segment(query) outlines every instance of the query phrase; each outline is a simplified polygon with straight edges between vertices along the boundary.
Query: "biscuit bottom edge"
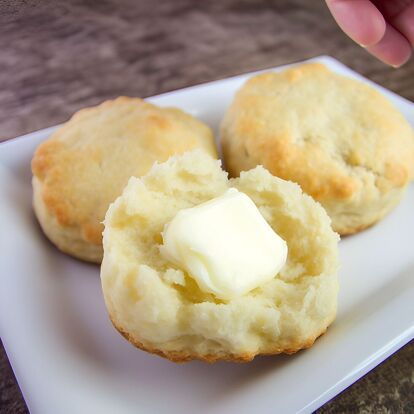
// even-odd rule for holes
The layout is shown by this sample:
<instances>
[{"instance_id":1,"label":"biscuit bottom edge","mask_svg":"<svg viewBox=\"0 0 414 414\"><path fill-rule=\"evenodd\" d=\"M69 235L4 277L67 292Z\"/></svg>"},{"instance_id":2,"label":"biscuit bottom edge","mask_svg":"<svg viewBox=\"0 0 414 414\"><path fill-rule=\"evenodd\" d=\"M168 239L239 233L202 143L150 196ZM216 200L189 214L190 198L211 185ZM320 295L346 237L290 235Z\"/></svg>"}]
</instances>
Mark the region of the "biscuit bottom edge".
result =
<instances>
[{"instance_id":1,"label":"biscuit bottom edge","mask_svg":"<svg viewBox=\"0 0 414 414\"><path fill-rule=\"evenodd\" d=\"M353 235L363 231L370 228L374 226L382 220L382 217L381 217L369 223L365 223L360 225L361 226L342 228L337 228L333 226L334 231L335 231L342 237L352 236Z\"/></svg>"},{"instance_id":2,"label":"biscuit bottom edge","mask_svg":"<svg viewBox=\"0 0 414 414\"><path fill-rule=\"evenodd\" d=\"M120 327L109 313L109 319L114 327L130 344L141 350L151 354L156 355L175 363L184 363L196 360L209 363L213 363L221 361L244 363L251 362L255 357L264 356L269 356L283 354L291 355L297 353L297 352L311 347L318 338L325 334L330 324L319 333L294 347L282 349L280 348L276 348L272 351L264 352L237 354L214 355L208 354L204 355L187 353L182 351L163 351L159 349L146 346Z\"/></svg>"}]
</instances>

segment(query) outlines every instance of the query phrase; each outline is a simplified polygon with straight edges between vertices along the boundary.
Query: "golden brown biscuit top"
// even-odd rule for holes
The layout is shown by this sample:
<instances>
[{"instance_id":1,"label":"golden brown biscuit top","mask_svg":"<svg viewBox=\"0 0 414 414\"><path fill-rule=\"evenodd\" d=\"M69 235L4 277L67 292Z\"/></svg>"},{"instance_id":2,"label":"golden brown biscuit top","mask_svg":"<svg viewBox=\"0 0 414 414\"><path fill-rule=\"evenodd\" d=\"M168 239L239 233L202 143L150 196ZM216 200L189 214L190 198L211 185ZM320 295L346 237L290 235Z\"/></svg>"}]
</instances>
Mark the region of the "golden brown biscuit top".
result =
<instances>
[{"instance_id":1,"label":"golden brown biscuit top","mask_svg":"<svg viewBox=\"0 0 414 414\"><path fill-rule=\"evenodd\" d=\"M149 170L155 161L164 162L170 155L197 148L204 148L211 156L217 156L212 133L208 127L177 108L160 108L137 98L120 97L112 101L108 101L98 106L81 110L37 148L32 163L32 172L43 184L43 199L50 212L55 215L61 226L80 226L85 240L100 245L103 227L102 222L108 206L119 195L131 176L141 176Z\"/></svg>"},{"instance_id":2,"label":"golden brown biscuit top","mask_svg":"<svg viewBox=\"0 0 414 414\"><path fill-rule=\"evenodd\" d=\"M412 129L405 119L383 95L367 84L336 74L321 64L313 63L294 67L279 73L273 72L261 74L249 79L239 91L223 122L222 135L225 158L231 174L238 175L240 170L250 168L257 164L263 164L275 175L301 183L304 190L319 200L329 198L344 199L352 197L363 188L365 180L374 180L376 188L385 193L390 187L406 185L414 167L414 137Z\"/></svg>"}]
</instances>

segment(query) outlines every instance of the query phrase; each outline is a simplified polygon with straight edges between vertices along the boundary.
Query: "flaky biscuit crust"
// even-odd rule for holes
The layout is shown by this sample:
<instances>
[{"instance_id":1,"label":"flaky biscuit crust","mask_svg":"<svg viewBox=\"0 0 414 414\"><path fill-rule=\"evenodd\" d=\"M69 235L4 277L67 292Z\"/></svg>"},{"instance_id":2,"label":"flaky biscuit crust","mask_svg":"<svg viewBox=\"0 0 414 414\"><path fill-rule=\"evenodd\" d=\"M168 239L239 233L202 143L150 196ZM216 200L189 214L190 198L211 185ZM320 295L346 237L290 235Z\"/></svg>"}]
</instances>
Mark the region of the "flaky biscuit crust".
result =
<instances>
[{"instance_id":1,"label":"flaky biscuit crust","mask_svg":"<svg viewBox=\"0 0 414 414\"><path fill-rule=\"evenodd\" d=\"M250 78L239 91L223 120L221 128L221 139L226 166L232 176L238 176L240 172L261 164L276 176L299 183L302 189L324 205L332 220L333 228L341 234L350 234L372 225L389 212L399 201L413 173L414 165L414 137L412 129L404 118L383 95L368 85L333 73L322 64L314 63L297 66L279 73L271 72L258 75Z\"/></svg>"},{"instance_id":2,"label":"flaky biscuit crust","mask_svg":"<svg viewBox=\"0 0 414 414\"><path fill-rule=\"evenodd\" d=\"M50 213L46 205L42 196L43 184L34 176L32 180L33 194L33 207L41 228L50 241L60 250L64 253L68 254L78 259L94 263L100 263L102 260L102 246L88 242L82 238L77 227L62 227L56 216Z\"/></svg>"},{"instance_id":3,"label":"flaky biscuit crust","mask_svg":"<svg viewBox=\"0 0 414 414\"><path fill-rule=\"evenodd\" d=\"M42 227L48 237L63 251L85 260L99 263L102 259L102 236L104 215L109 205L121 192L130 176L140 176L146 173L155 162L165 161L169 156L196 148L201 148L213 156L217 156L213 135L208 127L191 116L176 108L160 108L137 98L120 97L112 101L105 102L98 106L80 110L53 134L51 138L39 145L32 160L32 171L37 184L34 188L34 197L35 211Z\"/></svg>"}]
</instances>

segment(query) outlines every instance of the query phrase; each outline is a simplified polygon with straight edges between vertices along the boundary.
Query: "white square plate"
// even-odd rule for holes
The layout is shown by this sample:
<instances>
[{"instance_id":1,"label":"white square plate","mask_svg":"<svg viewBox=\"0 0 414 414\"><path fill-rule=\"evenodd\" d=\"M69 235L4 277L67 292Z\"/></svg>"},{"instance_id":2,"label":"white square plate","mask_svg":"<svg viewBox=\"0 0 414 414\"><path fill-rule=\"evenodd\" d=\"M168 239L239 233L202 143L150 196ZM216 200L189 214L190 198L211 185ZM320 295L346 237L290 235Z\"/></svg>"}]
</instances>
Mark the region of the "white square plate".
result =
<instances>
[{"instance_id":1,"label":"white square plate","mask_svg":"<svg viewBox=\"0 0 414 414\"><path fill-rule=\"evenodd\" d=\"M402 203L380 223L372 228L340 242L341 259L339 309L337 320L312 348L294 355L258 358L249 364L220 363L210 365L199 362L177 365L134 348L115 331L109 322L102 298L98 267L77 261L58 252L42 235L31 211L30 161L36 146L50 135L54 128L49 128L0 145L0 187L2 196L0 222L0 334L31 413L158 413L162 412L179 413L209 412L214 413L276 413L311 412L341 391L414 337L414 249L412 239L414 232L414 189L411 185ZM216 130L220 119L236 90L251 73L153 97L149 100L157 104L179 106L207 122ZM376 86L392 100L414 125L414 104L380 87ZM369 82L330 57L315 58L337 72Z\"/></svg>"}]
</instances>

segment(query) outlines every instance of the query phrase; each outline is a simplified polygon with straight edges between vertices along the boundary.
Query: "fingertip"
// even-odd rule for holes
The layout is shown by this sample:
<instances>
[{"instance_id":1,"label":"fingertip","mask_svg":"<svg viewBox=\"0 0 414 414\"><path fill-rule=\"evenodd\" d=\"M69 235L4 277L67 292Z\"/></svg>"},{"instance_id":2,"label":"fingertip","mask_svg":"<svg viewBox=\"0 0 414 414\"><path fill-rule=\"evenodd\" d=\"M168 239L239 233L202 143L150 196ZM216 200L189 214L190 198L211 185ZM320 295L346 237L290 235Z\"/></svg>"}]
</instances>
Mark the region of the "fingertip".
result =
<instances>
[{"instance_id":1,"label":"fingertip","mask_svg":"<svg viewBox=\"0 0 414 414\"><path fill-rule=\"evenodd\" d=\"M392 63L387 63L395 69L398 69L409 61L412 55L412 50L410 47L408 51L406 50L405 54L403 54L398 57L394 59L393 59ZM388 62L383 62L386 63Z\"/></svg>"},{"instance_id":2,"label":"fingertip","mask_svg":"<svg viewBox=\"0 0 414 414\"><path fill-rule=\"evenodd\" d=\"M404 64L410 59L412 52L411 46L408 40L391 25L387 25L385 34L379 43L375 45L367 47L367 50L373 55L385 63L395 68L398 68Z\"/></svg>"},{"instance_id":3,"label":"fingertip","mask_svg":"<svg viewBox=\"0 0 414 414\"><path fill-rule=\"evenodd\" d=\"M410 50L410 53L409 53L403 57L402 57L398 59L393 59L393 63L389 63L385 61L383 62L387 64L388 64L394 68L394 69L398 69L399 68L405 64L410 60L412 54Z\"/></svg>"},{"instance_id":4,"label":"fingertip","mask_svg":"<svg viewBox=\"0 0 414 414\"><path fill-rule=\"evenodd\" d=\"M378 43L384 35L386 30L386 23L382 14L370 0L355 0L351 1L343 0L326 0L327 5L338 24L341 28L350 38L363 47L367 47Z\"/></svg>"}]
</instances>

